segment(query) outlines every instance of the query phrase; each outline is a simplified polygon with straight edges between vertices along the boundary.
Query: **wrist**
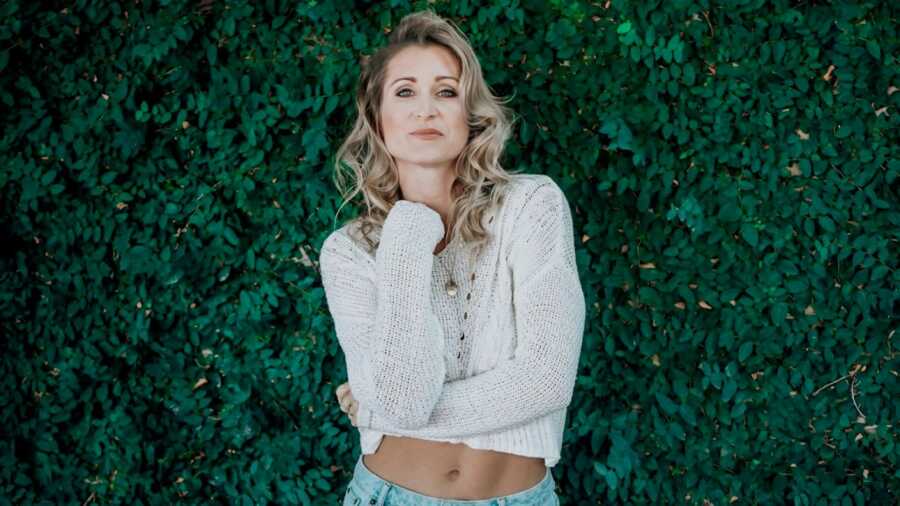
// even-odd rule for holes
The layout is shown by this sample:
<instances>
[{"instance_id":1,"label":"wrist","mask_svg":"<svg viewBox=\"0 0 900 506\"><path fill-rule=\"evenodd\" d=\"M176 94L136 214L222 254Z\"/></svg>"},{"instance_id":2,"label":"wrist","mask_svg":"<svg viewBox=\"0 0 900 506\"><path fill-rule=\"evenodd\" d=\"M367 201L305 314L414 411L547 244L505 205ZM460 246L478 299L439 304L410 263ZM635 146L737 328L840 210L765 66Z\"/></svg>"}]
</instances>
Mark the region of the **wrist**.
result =
<instances>
[{"instance_id":1,"label":"wrist","mask_svg":"<svg viewBox=\"0 0 900 506\"><path fill-rule=\"evenodd\" d=\"M445 227L439 213L423 203L404 200L398 200L389 212L385 220L383 228L382 239L394 237L402 238L401 241L405 242L424 243L431 251L445 235Z\"/></svg>"}]
</instances>

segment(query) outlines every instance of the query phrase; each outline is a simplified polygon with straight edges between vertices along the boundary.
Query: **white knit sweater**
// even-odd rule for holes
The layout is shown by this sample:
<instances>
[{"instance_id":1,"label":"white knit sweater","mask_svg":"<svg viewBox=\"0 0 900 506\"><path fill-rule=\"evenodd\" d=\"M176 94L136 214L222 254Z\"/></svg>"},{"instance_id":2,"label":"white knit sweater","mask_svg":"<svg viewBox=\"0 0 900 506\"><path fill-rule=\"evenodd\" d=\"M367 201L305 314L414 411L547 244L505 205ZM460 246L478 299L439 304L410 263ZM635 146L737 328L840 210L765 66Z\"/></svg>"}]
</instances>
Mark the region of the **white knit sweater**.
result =
<instances>
[{"instance_id":1,"label":"white knit sweater","mask_svg":"<svg viewBox=\"0 0 900 506\"><path fill-rule=\"evenodd\" d=\"M549 468L559 461L567 407L571 400L576 377L585 322L585 303L575 259L573 224L567 200L558 185L547 175L516 174L501 207L482 221L492 237L475 263L457 237L436 255L432 252L446 231L438 213L422 203L400 200L392 207L382 227L371 234L379 243L376 252L370 255L352 221L331 233L324 241L320 256L320 268L328 306L334 322L337 338L346 358L348 381L353 395L359 403L357 421L363 454L375 453L385 434L462 444L475 448L543 458ZM450 268L459 290L453 297L445 287Z\"/></svg>"}]
</instances>

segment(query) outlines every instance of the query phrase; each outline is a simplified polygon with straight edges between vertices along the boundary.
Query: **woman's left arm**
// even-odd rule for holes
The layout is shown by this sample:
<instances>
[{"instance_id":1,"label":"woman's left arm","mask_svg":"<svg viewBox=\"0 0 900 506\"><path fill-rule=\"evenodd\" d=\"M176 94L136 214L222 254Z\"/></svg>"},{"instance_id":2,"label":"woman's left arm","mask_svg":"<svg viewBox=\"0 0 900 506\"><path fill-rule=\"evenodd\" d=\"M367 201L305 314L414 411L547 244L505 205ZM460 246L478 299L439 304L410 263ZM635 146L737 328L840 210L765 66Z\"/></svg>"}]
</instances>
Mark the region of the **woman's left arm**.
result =
<instances>
[{"instance_id":1,"label":"woman's left arm","mask_svg":"<svg viewBox=\"0 0 900 506\"><path fill-rule=\"evenodd\" d=\"M586 315L585 301L575 259L573 224L568 204L562 190L550 179L533 190L516 221L509 259L513 277L513 301L515 305L517 344L515 356L501 362L493 369L470 377L446 383L426 425L416 428L400 429L373 413L367 427L395 434L423 437L463 437L511 428L564 408L570 403L576 379ZM360 412L368 408L359 405Z\"/></svg>"}]
</instances>

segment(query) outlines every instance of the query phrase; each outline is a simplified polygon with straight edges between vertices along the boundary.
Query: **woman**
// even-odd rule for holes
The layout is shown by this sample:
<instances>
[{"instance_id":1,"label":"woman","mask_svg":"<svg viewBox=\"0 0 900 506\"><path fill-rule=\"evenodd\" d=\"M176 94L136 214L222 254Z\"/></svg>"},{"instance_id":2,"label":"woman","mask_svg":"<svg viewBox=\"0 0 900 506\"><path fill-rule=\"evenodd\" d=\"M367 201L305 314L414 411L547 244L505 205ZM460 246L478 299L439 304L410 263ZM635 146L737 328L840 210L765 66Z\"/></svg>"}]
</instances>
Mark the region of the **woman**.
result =
<instances>
[{"instance_id":1,"label":"woman","mask_svg":"<svg viewBox=\"0 0 900 506\"><path fill-rule=\"evenodd\" d=\"M347 361L348 382L336 391L342 409L359 430L362 450L343 504L432 505L559 504L550 468L558 462L566 416L576 377L585 318L585 303L575 261L573 225L567 201L557 184L547 176L507 172L497 163L510 131L507 109L490 93L470 44L456 27L428 10L406 16L391 34L390 42L363 65L357 91L358 119L337 154L336 183L347 201L361 192L366 205L358 218L332 232L323 243L320 258L321 275L336 334ZM347 192L344 168L350 168L354 189Z\"/></svg>"}]
</instances>

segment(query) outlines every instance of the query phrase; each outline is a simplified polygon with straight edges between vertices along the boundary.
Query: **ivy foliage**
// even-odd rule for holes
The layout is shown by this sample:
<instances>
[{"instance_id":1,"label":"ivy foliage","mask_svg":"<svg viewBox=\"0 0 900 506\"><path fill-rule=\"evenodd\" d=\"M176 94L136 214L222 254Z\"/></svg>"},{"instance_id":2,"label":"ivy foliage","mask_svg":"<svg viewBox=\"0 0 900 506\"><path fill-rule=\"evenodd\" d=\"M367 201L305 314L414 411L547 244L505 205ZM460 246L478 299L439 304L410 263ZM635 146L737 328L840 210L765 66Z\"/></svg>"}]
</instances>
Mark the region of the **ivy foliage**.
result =
<instances>
[{"instance_id":1,"label":"ivy foliage","mask_svg":"<svg viewBox=\"0 0 900 506\"><path fill-rule=\"evenodd\" d=\"M561 184L573 209L582 282L590 308L578 381L568 413L562 460L553 470L563 504L897 504L900 485L898 438L898 212L898 11L894 2L670 1L537 2L532 0L379 2L81 1L58 4L13 0L0 4L0 175L2 226L0 408L0 504L334 504L340 501L359 451L358 434L334 401L334 389L347 378L318 273L318 250L333 226L340 201L331 181L332 155L355 118L353 94L361 56L373 53L404 14L429 7L457 23L469 37L495 94L512 97L518 121L503 160L508 168L548 174Z\"/></svg>"}]
</instances>

